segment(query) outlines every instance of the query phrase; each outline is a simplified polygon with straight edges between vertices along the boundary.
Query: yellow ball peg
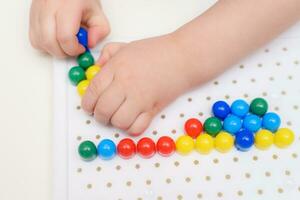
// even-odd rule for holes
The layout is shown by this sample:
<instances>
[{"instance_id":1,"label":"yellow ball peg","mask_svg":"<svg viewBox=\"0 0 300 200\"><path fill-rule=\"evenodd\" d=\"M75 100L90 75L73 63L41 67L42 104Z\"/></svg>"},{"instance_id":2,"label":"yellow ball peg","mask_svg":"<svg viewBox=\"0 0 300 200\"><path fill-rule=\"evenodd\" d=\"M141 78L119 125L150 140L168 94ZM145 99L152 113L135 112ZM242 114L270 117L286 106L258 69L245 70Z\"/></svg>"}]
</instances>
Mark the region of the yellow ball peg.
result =
<instances>
[{"instance_id":1,"label":"yellow ball peg","mask_svg":"<svg viewBox=\"0 0 300 200\"><path fill-rule=\"evenodd\" d=\"M91 66L87 69L85 73L87 78L87 80L92 80L97 73L101 70L101 67L97 65L93 65Z\"/></svg>"},{"instance_id":2,"label":"yellow ball peg","mask_svg":"<svg viewBox=\"0 0 300 200\"><path fill-rule=\"evenodd\" d=\"M233 148L234 142L234 138L231 134L224 131L222 131L216 136L215 141L215 146L216 150L222 153L224 153L228 152Z\"/></svg>"},{"instance_id":3,"label":"yellow ball peg","mask_svg":"<svg viewBox=\"0 0 300 200\"><path fill-rule=\"evenodd\" d=\"M87 87L88 89L89 83L91 81L88 80L84 80L80 82L77 86L77 91L80 97L81 95L81 97L85 94Z\"/></svg>"},{"instance_id":4,"label":"yellow ball peg","mask_svg":"<svg viewBox=\"0 0 300 200\"><path fill-rule=\"evenodd\" d=\"M214 140L212 136L208 134L204 133L205 134L200 134L196 139L195 147L198 152L202 154L208 154L213 150L214 146Z\"/></svg>"},{"instance_id":5,"label":"yellow ball peg","mask_svg":"<svg viewBox=\"0 0 300 200\"><path fill-rule=\"evenodd\" d=\"M274 139L274 143L277 147L281 148L285 148L292 144L295 138L294 133L293 131L287 128L279 128L275 134Z\"/></svg>"},{"instance_id":6,"label":"yellow ball peg","mask_svg":"<svg viewBox=\"0 0 300 200\"><path fill-rule=\"evenodd\" d=\"M183 135L179 137L176 141L176 149L178 152L179 153L183 155L187 155L188 154L193 150L195 146L194 141L192 137L185 135Z\"/></svg>"},{"instance_id":7,"label":"yellow ball peg","mask_svg":"<svg viewBox=\"0 0 300 200\"><path fill-rule=\"evenodd\" d=\"M266 149L270 148L274 141L274 134L272 132L268 130L263 129L259 131L255 134L255 145L258 149L262 150L266 150Z\"/></svg>"}]
</instances>

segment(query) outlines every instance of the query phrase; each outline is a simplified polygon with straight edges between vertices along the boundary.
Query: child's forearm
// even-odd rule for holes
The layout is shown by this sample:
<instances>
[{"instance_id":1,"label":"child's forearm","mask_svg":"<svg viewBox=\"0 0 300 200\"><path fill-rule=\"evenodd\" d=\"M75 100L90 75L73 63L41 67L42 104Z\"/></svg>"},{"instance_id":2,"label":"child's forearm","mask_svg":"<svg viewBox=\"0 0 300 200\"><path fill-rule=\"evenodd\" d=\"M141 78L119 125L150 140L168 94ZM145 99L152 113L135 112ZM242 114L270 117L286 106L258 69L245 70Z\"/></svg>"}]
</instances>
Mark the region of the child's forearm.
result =
<instances>
[{"instance_id":1,"label":"child's forearm","mask_svg":"<svg viewBox=\"0 0 300 200\"><path fill-rule=\"evenodd\" d=\"M300 0L253 0L249 1L245 0L221 0L205 13L179 29L174 34L188 61L187 64L194 66L191 70L197 70L192 73L199 77L192 80L197 80L201 82L193 83L198 84L210 78L225 69L270 40L296 22L300 17ZM203 72L203 66L206 70Z\"/></svg>"}]
</instances>

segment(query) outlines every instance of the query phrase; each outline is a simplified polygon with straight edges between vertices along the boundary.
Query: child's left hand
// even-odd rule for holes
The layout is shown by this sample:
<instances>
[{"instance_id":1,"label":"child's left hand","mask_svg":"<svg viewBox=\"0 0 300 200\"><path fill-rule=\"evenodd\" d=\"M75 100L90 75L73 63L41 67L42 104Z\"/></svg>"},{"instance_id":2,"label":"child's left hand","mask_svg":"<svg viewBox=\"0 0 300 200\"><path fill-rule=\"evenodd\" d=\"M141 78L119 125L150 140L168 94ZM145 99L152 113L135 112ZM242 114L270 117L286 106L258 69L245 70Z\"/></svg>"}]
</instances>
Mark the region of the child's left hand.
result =
<instances>
[{"instance_id":1,"label":"child's left hand","mask_svg":"<svg viewBox=\"0 0 300 200\"><path fill-rule=\"evenodd\" d=\"M110 122L114 126L134 135L142 133L149 125L152 119L162 108L191 87L190 80L190 73L187 69L183 53L172 34L164 36L137 41L127 44L111 43L104 48L98 64L104 65L100 73L95 76L87 90L82 100L82 106L84 110L90 114L94 114L95 119L99 122L106 124Z\"/></svg>"}]
</instances>

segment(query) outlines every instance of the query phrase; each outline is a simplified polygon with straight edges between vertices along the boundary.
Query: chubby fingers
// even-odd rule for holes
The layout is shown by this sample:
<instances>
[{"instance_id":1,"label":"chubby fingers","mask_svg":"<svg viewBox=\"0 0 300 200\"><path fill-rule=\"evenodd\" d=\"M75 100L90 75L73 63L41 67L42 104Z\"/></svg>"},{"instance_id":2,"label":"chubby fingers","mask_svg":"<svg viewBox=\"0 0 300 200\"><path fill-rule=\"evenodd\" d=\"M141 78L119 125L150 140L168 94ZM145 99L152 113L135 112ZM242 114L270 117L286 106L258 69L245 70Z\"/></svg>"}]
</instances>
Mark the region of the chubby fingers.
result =
<instances>
[{"instance_id":1,"label":"chubby fingers","mask_svg":"<svg viewBox=\"0 0 300 200\"><path fill-rule=\"evenodd\" d=\"M105 45L102 50L99 58L97 62L97 64L102 66L112 57L122 48L126 45L126 43L118 42L113 42Z\"/></svg>"},{"instance_id":2,"label":"chubby fingers","mask_svg":"<svg viewBox=\"0 0 300 200\"><path fill-rule=\"evenodd\" d=\"M84 52L85 50L84 46L83 46L79 43L77 38L76 36L79 29L80 28L82 13L83 12L81 7L79 4L75 4L69 3L71 4L64 4L62 8L57 12L56 17L56 25L57 27L56 32L57 38L59 45L61 48L65 53L66 54L70 56L76 56Z\"/></svg>"}]
</instances>

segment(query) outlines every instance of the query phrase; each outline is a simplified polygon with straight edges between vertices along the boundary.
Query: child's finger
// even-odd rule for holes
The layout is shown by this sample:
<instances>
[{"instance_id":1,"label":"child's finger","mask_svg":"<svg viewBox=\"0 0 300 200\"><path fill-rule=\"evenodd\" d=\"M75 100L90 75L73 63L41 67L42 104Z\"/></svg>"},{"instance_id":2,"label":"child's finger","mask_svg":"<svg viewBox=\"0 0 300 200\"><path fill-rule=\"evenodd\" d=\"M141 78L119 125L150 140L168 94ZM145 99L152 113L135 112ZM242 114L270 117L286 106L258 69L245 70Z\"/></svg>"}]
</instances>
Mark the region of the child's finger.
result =
<instances>
[{"instance_id":1,"label":"child's finger","mask_svg":"<svg viewBox=\"0 0 300 200\"><path fill-rule=\"evenodd\" d=\"M93 8L90 12L91 12L90 17L86 19L86 23L88 27L88 43L89 47L93 47L101 40L109 34L110 30L109 24L107 19L101 9L97 8Z\"/></svg>"},{"instance_id":2,"label":"child's finger","mask_svg":"<svg viewBox=\"0 0 300 200\"><path fill-rule=\"evenodd\" d=\"M71 4L67 4L67 7L60 9L56 15L57 33L57 37L59 44L65 53L71 56L75 56L80 54L84 52L86 50L85 49L81 44L80 45L76 36L81 24L82 9L76 4L76 5L71 2L69 3Z\"/></svg>"},{"instance_id":3,"label":"child's finger","mask_svg":"<svg viewBox=\"0 0 300 200\"><path fill-rule=\"evenodd\" d=\"M93 114L97 103L98 99L105 89L110 85L114 78L114 76L111 72L109 68L104 67L101 71L101 73L99 73L92 79L88 88L87 89L85 94L82 99L81 105L82 105L83 110L89 114Z\"/></svg>"},{"instance_id":4,"label":"child's finger","mask_svg":"<svg viewBox=\"0 0 300 200\"><path fill-rule=\"evenodd\" d=\"M41 50L44 50L41 45L40 42L41 41L40 36L40 25L39 21L40 21L39 15L41 11L41 10L36 8L37 5L36 4L32 4L31 6L30 19L30 25L29 36L31 44L34 48Z\"/></svg>"},{"instance_id":5,"label":"child's finger","mask_svg":"<svg viewBox=\"0 0 300 200\"><path fill-rule=\"evenodd\" d=\"M115 42L113 43L109 43L104 46L101 52L101 54L97 62L98 65L102 66L113 56L124 46L125 46L126 43L123 43Z\"/></svg>"},{"instance_id":6,"label":"child's finger","mask_svg":"<svg viewBox=\"0 0 300 200\"><path fill-rule=\"evenodd\" d=\"M59 44L57 40L56 33L56 28L54 15L53 17L51 17L48 15L44 15L44 16L40 23L42 40L41 42L45 50L52 55L59 58L63 58L66 57L66 54L62 49Z\"/></svg>"}]
</instances>

